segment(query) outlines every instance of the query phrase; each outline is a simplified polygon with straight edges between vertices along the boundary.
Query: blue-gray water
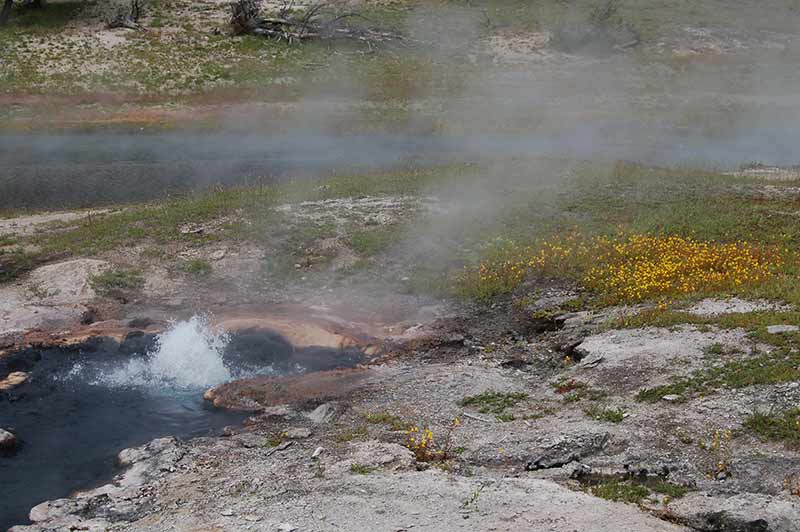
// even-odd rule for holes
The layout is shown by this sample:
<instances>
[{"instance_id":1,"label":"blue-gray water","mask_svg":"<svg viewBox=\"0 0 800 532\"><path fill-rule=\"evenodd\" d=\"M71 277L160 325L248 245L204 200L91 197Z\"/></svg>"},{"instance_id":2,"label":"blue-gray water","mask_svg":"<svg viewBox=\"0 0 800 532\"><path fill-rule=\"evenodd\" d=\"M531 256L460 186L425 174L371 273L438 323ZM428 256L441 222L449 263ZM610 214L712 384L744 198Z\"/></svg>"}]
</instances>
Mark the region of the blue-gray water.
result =
<instances>
[{"instance_id":1,"label":"blue-gray water","mask_svg":"<svg viewBox=\"0 0 800 532\"><path fill-rule=\"evenodd\" d=\"M448 136L417 133L329 134L301 132L273 135L258 133L111 131L68 134L0 135L0 209L51 209L85 207L158 198L217 185L235 185L322 176L338 171L364 171L404 166L478 161L490 158L544 156L612 160L632 160L664 165L688 164L726 169L754 161L777 165L793 165L800 162L794 132L780 126L735 132L727 136L685 128L658 127L627 123L510 135L484 134Z\"/></svg>"},{"instance_id":2,"label":"blue-gray water","mask_svg":"<svg viewBox=\"0 0 800 532\"><path fill-rule=\"evenodd\" d=\"M30 348L0 358L0 379L14 371L26 371L31 376L28 382L8 392L0 393L0 427L11 429L21 442L16 453L0 455L0 476L3 493L0 505L0 530L27 522L29 509L42 501L65 497L75 490L94 487L108 481L115 473L115 459L120 450L143 444L155 438L166 436L184 438L218 433L222 427L240 423L244 415L214 408L203 401L202 395L206 388L232 378L258 374L277 375L354 366L365 359L358 350L335 350L323 348L295 348L279 335L263 331L242 331L229 336L211 333L202 318L176 324L157 340L150 335L134 334L121 343L100 338L69 348Z\"/></svg>"}]
</instances>

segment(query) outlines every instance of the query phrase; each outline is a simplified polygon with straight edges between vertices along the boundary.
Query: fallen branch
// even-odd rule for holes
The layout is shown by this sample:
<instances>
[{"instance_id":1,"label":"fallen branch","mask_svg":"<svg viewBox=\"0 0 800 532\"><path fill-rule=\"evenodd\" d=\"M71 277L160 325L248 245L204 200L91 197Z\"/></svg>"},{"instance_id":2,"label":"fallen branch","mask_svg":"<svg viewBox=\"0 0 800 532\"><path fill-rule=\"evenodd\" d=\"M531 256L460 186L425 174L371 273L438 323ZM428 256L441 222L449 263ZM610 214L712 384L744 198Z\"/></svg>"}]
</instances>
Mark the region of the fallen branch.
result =
<instances>
[{"instance_id":1,"label":"fallen branch","mask_svg":"<svg viewBox=\"0 0 800 532\"><path fill-rule=\"evenodd\" d=\"M125 28L140 31L146 31L146 29L138 22L143 12L140 0L131 0L129 10L126 12L119 12L114 18L109 21L107 25L109 29L118 28Z\"/></svg>"},{"instance_id":2,"label":"fallen branch","mask_svg":"<svg viewBox=\"0 0 800 532\"><path fill-rule=\"evenodd\" d=\"M352 24L352 20L357 18L366 19L361 14L349 12L335 14L328 3L320 1L299 12L295 11L293 2L285 2L275 16L262 16L257 0L238 0L231 4L231 16L230 23L234 34L254 34L286 41L290 43L308 40L354 40L370 45L401 40L401 36L393 32L380 30Z\"/></svg>"}]
</instances>

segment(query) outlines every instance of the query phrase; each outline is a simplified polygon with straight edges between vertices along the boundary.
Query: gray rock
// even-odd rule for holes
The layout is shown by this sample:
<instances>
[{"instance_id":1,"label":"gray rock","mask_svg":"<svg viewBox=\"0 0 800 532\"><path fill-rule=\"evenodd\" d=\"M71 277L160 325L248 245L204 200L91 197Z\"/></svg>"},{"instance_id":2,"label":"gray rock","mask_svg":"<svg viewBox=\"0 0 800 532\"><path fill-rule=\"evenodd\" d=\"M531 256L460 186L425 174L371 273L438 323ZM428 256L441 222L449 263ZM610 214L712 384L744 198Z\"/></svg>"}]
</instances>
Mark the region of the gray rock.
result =
<instances>
[{"instance_id":1,"label":"gray rock","mask_svg":"<svg viewBox=\"0 0 800 532\"><path fill-rule=\"evenodd\" d=\"M670 503L670 510L684 523L694 529L706 531L763 532L796 532L800 521L800 500L786 499L768 495L751 493L741 493L729 497L721 496L709 496L704 493L693 493Z\"/></svg>"},{"instance_id":2,"label":"gray rock","mask_svg":"<svg viewBox=\"0 0 800 532\"><path fill-rule=\"evenodd\" d=\"M265 444L265 438L256 434L250 433L242 433L235 436L234 435L234 439L240 443L244 448L252 448L263 447Z\"/></svg>"},{"instance_id":3,"label":"gray rock","mask_svg":"<svg viewBox=\"0 0 800 532\"><path fill-rule=\"evenodd\" d=\"M559 467L597 453L605 447L609 439L609 435L607 434L598 434L562 441L550 447L538 456L527 463L526 470L531 471Z\"/></svg>"},{"instance_id":4,"label":"gray rock","mask_svg":"<svg viewBox=\"0 0 800 532\"><path fill-rule=\"evenodd\" d=\"M334 403L324 403L311 412L306 414L306 417L315 423L326 423L330 421L336 413L336 407Z\"/></svg>"},{"instance_id":5,"label":"gray rock","mask_svg":"<svg viewBox=\"0 0 800 532\"><path fill-rule=\"evenodd\" d=\"M17 440L16 436L12 433L4 429L0 428L0 449L6 450L10 450L15 448L17 444Z\"/></svg>"},{"instance_id":6,"label":"gray rock","mask_svg":"<svg viewBox=\"0 0 800 532\"><path fill-rule=\"evenodd\" d=\"M588 356L580 361L580 366L584 368L592 368L597 366L605 359L602 355L597 354L593 354ZM579 349L574 350L578 353L580 352Z\"/></svg>"},{"instance_id":7,"label":"gray rock","mask_svg":"<svg viewBox=\"0 0 800 532\"><path fill-rule=\"evenodd\" d=\"M311 437L312 433L310 429L302 427L298 427L294 428L291 428L286 431L286 437L290 439L305 439Z\"/></svg>"},{"instance_id":8,"label":"gray rock","mask_svg":"<svg viewBox=\"0 0 800 532\"><path fill-rule=\"evenodd\" d=\"M678 401L680 399L680 395L674 394L669 394L668 395L664 395L661 399L665 401L672 402Z\"/></svg>"},{"instance_id":9,"label":"gray rock","mask_svg":"<svg viewBox=\"0 0 800 532\"><path fill-rule=\"evenodd\" d=\"M771 334L777 334L795 332L800 331L800 327L793 325L775 325L767 327L767 332Z\"/></svg>"},{"instance_id":10,"label":"gray rock","mask_svg":"<svg viewBox=\"0 0 800 532\"><path fill-rule=\"evenodd\" d=\"M276 528L280 532L293 532L299 529L289 523L283 523Z\"/></svg>"}]
</instances>

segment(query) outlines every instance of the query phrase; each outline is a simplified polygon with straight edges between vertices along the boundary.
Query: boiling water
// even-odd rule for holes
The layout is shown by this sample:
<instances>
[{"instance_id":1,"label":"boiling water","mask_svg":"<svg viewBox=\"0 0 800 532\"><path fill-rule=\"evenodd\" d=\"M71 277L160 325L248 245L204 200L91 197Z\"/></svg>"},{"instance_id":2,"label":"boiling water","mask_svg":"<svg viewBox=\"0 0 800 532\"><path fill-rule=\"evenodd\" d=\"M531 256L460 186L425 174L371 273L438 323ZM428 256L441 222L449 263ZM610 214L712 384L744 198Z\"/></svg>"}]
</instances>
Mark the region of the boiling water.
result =
<instances>
[{"instance_id":1,"label":"boiling water","mask_svg":"<svg viewBox=\"0 0 800 532\"><path fill-rule=\"evenodd\" d=\"M93 487L109 480L115 472L114 459L119 451L164 436L191 437L217 432L224 426L239 423L244 415L214 409L202 400L202 394L207 388L235 378L257 374L283 374L353 365L363 360L360 353L318 349L296 349L279 335L262 331L248 331L232 334L212 330L205 319L197 317L175 324L156 338L142 333L131 335L121 344L109 339L94 339L82 345L68 348L27 349L0 359L0 378L12 371L27 371L31 377L28 382L0 397L0 427L13 429L22 443L14 455L0 457L0 483L3 495L0 504L0 530L26 521L31 507L45 500L64 497L74 490Z\"/></svg>"},{"instance_id":2,"label":"boiling water","mask_svg":"<svg viewBox=\"0 0 800 532\"><path fill-rule=\"evenodd\" d=\"M173 389L188 389L213 386L231 380L232 374L223 361L223 353L230 339L228 335L212 331L205 319L200 317L194 317L189 320L175 324L156 339L156 348L145 358L131 360L121 368L101 376L101 383L117 386L140 386Z\"/></svg>"}]
</instances>

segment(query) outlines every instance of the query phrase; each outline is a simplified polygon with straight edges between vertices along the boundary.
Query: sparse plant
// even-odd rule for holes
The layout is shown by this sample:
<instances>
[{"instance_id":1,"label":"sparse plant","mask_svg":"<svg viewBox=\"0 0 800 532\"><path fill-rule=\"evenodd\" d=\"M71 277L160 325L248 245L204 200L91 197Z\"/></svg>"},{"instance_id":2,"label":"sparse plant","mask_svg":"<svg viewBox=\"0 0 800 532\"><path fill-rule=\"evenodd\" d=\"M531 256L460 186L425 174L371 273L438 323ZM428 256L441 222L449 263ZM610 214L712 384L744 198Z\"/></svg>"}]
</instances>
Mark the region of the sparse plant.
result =
<instances>
[{"instance_id":1,"label":"sparse plant","mask_svg":"<svg viewBox=\"0 0 800 532\"><path fill-rule=\"evenodd\" d=\"M204 276L209 274L214 270L211 264L206 260L194 258L196 259L191 259L183 263L178 268L185 273L196 276Z\"/></svg>"},{"instance_id":2,"label":"sparse plant","mask_svg":"<svg viewBox=\"0 0 800 532\"><path fill-rule=\"evenodd\" d=\"M289 434L285 431L277 431L273 432L267 441L267 445L271 447L276 447L282 444Z\"/></svg>"},{"instance_id":3,"label":"sparse plant","mask_svg":"<svg viewBox=\"0 0 800 532\"><path fill-rule=\"evenodd\" d=\"M800 497L800 473L794 473L787 476L784 480L783 485L785 490L790 494L797 497Z\"/></svg>"},{"instance_id":4,"label":"sparse plant","mask_svg":"<svg viewBox=\"0 0 800 532\"><path fill-rule=\"evenodd\" d=\"M766 440L783 442L790 446L796 447L800 446L800 408L795 408L775 413L761 413L757 412L748 417L744 423L744 427L754 432Z\"/></svg>"},{"instance_id":5,"label":"sparse plant","mask_svg":"<svg viewBox=\"0 0 800 532\"><path fill-rule=\"evenodd\" d=\"M37 299L46 299L59 293L59 290L49 290L44 287L40 282L29 283L27 290L31 296Z\"/></svg>"},{"instance_id":6,"label":"sparse plant","mask_svg":"<svg viewBox=\"0 0 800 532\"><path fill-rule=\"evenodd\" d=\"M352 463L350 467L350 472L354 474L367 475L379 469L376 467L358 463Z\"/></svg>"},{"instance_id":7,"label":"sparse plant","mask_svg":"<svg viewBox=\"0 0 800 532\"><path fill-rule=\"evenodd\" d=\"M737 389L762 384L773 384L800 380L800 353L788 347L765 353L755 353L746 359L729 361L719 366L698 370L689 376L675 379L672 383L642 390L637 393L636 399L645 402L656 402L666 395L678 395L680 401L686 401L694 395L709 394L722 387Z\"/></svg>"},{"instance_id":8,"label":"sparse plant","mask_svg":"<svg viewBox=\"0 0 800 532\"><path fill-rule=\"evenodd\" d=\"M477 504L479 500L481 493L487 484L482 484L472 492L469 497L462 501L461 508L465 510L477 510Z\"/></svg>"},{"instance_id":9,"label":"sparse plant","mask_svg":"<svg viewBox=\"0 0 800 532\"><path fill-rule=\"evenodd\" d=\"M369 412L364 417L366 422L373 424L379 424L386 425L394 431L399 431L408 430L412 425L398 416L385 411L379 412Z\"/></svg>"},{"instance_id":10,"label":"sparse plant","mask_svg":"<svg viewBox=\"0 0 800 532\"><path fill-rule=\"evenodd\" d=\"M608 408L597 405L592 405L584 410L585 414L595 420L616 423L623 421L625 414L624 410L617 408Z\"/></svg>"},{"instance_id":11,"label":"sparse plant","mask_svg":"<svg viewBox=\"0 0 800 532\"><path fill-rule=\"evenodd\" d=\"M359 426L352 429L347 430L340 433L335 436L335 440L339 442L347 442L351 441L356 440L366 439L368 435L368 431L366 427Z\"/></svg>"},{"instance_id":12,"label":"sparse plant","mask_svg":"<svg viewBox=\"0 0 800 532\"><path fill-rule=\"evenodd\" d=\"M444 462L451 458L453 454L451 450L452 438L455 431L460 424L460 419L457 417L452 420L447 429L443 444L440 445L436 443L433 432L428 428L420 430L418 426L413 426L407 430L405 446L414 453L417 461L422 462Z\"/></svg>"},{"instance_id":13,"label":"sparse plant","mask_svg":"<svg viewBox=\"0 0 800 532\"><path fill-rule=\"evenodd\" d=\"M716 429L712 434L709 442L701 441L699 444L700 448L705 450L709 453L712 462L712 466L706 473L710 479L729 476L731 472L732 448L733 435L731 430L727 429Z\"/></svg>"},{"instance_id":14,"label":"sparse plant","mask_svg":"<svg viewBox=\"0 0 800 532\"><path fill-rule=\"evenodd\" d=\"M528 394L523 392L498 392L490 390L479 394L465 397L460 403L464 406L474 406L482 413L503 414L507 408L510 408L527 399Z\"/></svg>"},{"instance_id":15,"label":"sparse plant","mask_svg":"<svg viewBox=\"0 0 800 532\"><path fill-rule=\"evenodd\" d=\"M135 291L141 289L144 284L144 279L138 270L119 268L121 269L109 269L90 277L89 281L90 285L94 290L103 295L110 295L117 292L122 292Z\"/></svg>"}]
</instances>

